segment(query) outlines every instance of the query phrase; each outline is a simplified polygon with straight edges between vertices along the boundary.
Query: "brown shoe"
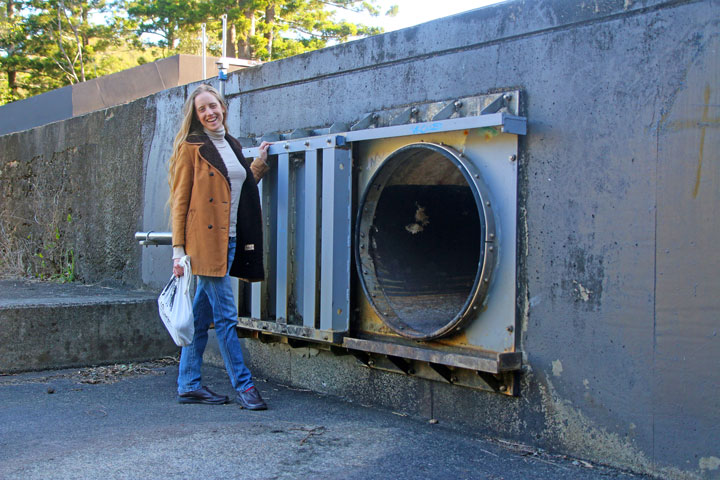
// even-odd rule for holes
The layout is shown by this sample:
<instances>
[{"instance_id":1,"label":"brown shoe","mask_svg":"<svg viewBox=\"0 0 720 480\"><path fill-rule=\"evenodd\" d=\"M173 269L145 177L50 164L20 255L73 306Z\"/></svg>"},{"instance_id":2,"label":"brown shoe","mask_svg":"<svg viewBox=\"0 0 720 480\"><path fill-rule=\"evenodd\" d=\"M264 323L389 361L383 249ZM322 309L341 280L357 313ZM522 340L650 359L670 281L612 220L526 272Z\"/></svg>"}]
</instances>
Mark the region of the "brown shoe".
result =
<instances>
[{"instance_id":1,"label":"brown shoe","mask_svg":"<svg viewBox=\"0 0 720 480\"><path fill-rule=\"evenodd\" d=\"M218 405L227 403L229 401L229 397L224 395L219 395L213 392L207 387L204 386L199 389L193 391L178 395L178 403L194 403Z\"/></svg>"},{"instance_id":2,"label":"brown shoe","mask_svg":"<svg viewBox=\"0 0 720 480\"><path fill-rule=\"evenodd\" d=\"M263 400L257 388L251 387L250 389L244 392L238 392L236 399L236 402L243 408L254 410L267 410L267 405Z\"/></svg>"}]
</instances>

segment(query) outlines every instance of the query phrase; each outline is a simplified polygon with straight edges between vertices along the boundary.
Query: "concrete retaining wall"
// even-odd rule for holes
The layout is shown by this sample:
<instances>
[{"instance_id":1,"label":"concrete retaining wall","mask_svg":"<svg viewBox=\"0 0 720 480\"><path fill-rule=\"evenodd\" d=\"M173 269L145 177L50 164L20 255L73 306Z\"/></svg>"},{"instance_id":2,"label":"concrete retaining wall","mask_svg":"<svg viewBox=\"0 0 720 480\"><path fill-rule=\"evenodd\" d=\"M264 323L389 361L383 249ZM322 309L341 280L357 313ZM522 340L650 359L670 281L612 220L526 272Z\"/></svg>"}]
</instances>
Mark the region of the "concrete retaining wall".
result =
<instances>
[{"instance_id":1,"label":"concrete retaining wall","mask_svg":"<svg viewBox=\"0 0 720 480\"><path fill-rule=\"evenodd\" d=\"M363 369L349 358L313 350L247 341L248 358L256 374L463 426L485 435L509 438L557 451L670 478L720 478L720 372L720 339L717 334L720 305L720 259L712 245L720 231L719 206L718 67L720 4L715 1L588 1L511 1L407 29L252 68L230 76L228 88L230 133L243 137L355 121L365 113L421 102L443 101L510 88L522 89L529 130L520 147L518 316L522 318L521 345L528 359L518 399ZM84 278L108 277L135 285L160 286L169 272L169 247L140 250L132 244L132 229L166 230L167 218L157 206L167 198L164 168L187 88L180 86L135 103L33 131L1 137L4 212L10 198L17 209L32 196L6 190L7 160L29 166L75 147L86 153L76 158L95 179L74 206L85 213L84 231L72 238L85 259L77 266ZM110 198L95 193L102 186Z\"/></svg>"},{"instance_id":2,"label":"concrete retaining wall","mask_svg":"<svg viewBox=\"0 0 720 480\"><path fill-rule=\"evenodd\" d=\"M174 344L157 314L156 294L149 292L84 285L2 280L0 286L0 373L4 373L139 361L177 354L180 349Z\"/></svg>"}]
</instances>

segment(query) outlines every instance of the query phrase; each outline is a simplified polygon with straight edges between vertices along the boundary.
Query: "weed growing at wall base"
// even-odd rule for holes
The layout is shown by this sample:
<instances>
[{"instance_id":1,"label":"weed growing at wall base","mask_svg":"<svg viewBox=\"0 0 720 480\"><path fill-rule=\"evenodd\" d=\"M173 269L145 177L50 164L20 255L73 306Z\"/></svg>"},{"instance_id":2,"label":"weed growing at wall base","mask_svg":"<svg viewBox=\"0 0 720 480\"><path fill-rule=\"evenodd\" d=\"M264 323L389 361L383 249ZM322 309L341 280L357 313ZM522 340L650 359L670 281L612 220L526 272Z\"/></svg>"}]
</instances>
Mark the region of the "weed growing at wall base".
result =
<instances>
[{"instance_id":1,"label":"weed growing at wall base","mask_svg":"<svg viewBox=\"0 0 720 480\"><path fill-rule=\"evenodd\" d=\"M75 251L73 247L68 245L63 233L72 222L72 215L68 214L63 222L43 222L36 218L31 223L16 216L3 213L0 217L0 278L19 278L28 277L65 283L77 280L76 268ZM40 227L40 233L31 232L26 234L20 234L20 230L31 226ZM53 220L58 215L52 215Z\"/></svg>"}]
</instances>

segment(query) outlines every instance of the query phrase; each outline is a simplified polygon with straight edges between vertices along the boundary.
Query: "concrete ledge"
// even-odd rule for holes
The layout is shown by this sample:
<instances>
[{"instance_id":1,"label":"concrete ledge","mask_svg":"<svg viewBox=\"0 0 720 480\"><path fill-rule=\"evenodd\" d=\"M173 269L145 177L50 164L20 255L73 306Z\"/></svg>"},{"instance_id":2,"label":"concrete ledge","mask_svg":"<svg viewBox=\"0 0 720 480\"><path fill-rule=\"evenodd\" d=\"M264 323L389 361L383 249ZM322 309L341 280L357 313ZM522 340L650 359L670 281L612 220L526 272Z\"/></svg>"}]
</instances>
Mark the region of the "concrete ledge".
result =
<instances>
[{"instance_id":1,"label":"concrete ledge","mask_svg":"<svg viewBox=\"0 0 720 480\"><path fill-rule=\"evenodd\" d=\"M177 353L177 349L158 316L155 293L84 285L63 285L45 282L11 281L0 281L0 373L94 365L119 362L139 361Z\"/></svg>"}]
</instances>

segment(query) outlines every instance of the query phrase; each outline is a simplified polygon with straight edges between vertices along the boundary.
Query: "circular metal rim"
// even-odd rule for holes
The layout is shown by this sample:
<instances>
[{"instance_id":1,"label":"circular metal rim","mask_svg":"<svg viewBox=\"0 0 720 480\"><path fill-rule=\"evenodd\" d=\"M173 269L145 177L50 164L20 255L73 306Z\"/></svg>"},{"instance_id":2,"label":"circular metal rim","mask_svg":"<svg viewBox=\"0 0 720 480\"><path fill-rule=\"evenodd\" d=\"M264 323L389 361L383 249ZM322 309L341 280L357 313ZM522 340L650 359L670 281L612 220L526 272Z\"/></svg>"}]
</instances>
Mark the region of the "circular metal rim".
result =
<instances>
[{"instance_id":1,"label":"circular metal rim","mask_svg":"<svg viewBox=\"0 0 720 480\"><path fill-rule=\"evenodd\" d=\"M489 192L477 167L461 153L446 145L426 142L420 142L406 145L394 151L386 157L375 171L363 190L359 203L356 221L354 249L356 266L362 288L370 305L386 326L399 335L416 340L428 340L437 339L459 331L470 321L486 299L497 255L495 224ZM480 260L472 288L464 305L451 321L432 332L426 333L415 330L397 316L391 306L377 280L373 261L368 254L369 230L372 223L380 196L388 181L403 162L397 159L406 151L418 148L433 150L451 161L455 167L459 169L471 189L479 215L481 230Z\"/></svg>"}]
</instances>

